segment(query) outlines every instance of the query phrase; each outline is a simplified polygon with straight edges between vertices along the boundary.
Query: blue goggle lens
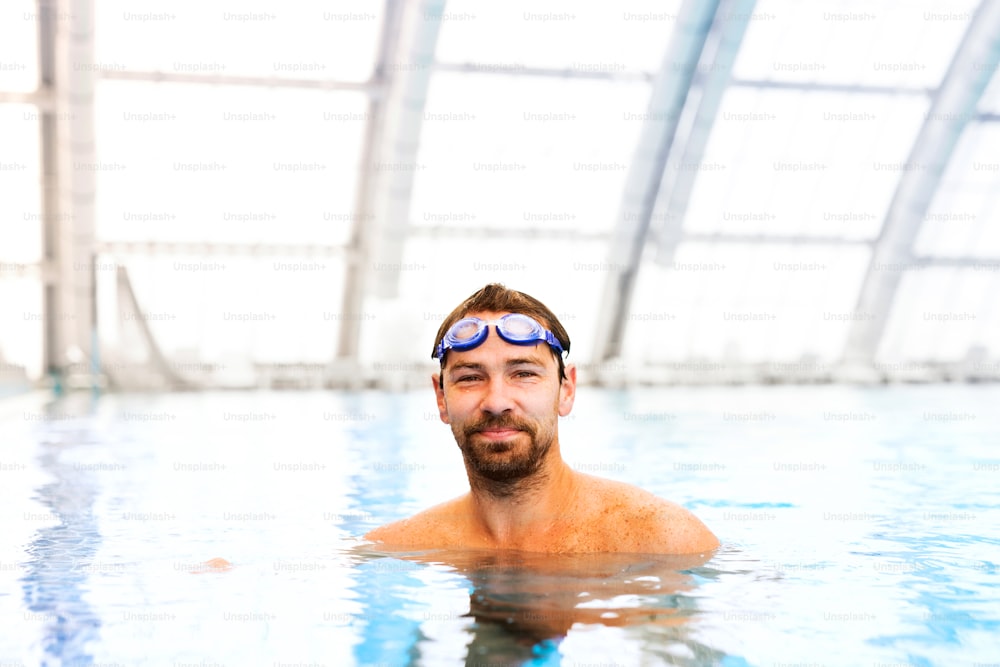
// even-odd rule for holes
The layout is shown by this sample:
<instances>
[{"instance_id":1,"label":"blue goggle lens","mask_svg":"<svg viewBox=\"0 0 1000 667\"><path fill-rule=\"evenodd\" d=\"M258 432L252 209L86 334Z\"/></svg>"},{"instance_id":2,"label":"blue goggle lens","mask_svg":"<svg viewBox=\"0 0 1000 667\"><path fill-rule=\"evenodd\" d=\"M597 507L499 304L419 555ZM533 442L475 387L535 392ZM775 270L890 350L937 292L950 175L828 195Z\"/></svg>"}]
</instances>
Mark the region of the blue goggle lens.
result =
<instances>
[{"instance_id":1,"label":"blue goggle lens","mask_svg":"<svg viewBox=\"0 0 1000 667\"><path fill-rule=\"evenodd\" d=\"M448 338L453 341L457 342L470 341L475 338L482 328L482 321L475 318L467 318L455 324L448 333Z\"/></svg>"},{"instance_id":2,"label":"blue goggle lens","mask_svg":"<svg viewBox=\"0 0 1000 667\"><path fill-rule=\"evenodd\" d=\"M499 330L507 336L521 340L538 340L541 334L541 339L545 339L540 325L532 319L522 315L509 316L501 319L502 326Z\"/></svg>"}]
</instances>

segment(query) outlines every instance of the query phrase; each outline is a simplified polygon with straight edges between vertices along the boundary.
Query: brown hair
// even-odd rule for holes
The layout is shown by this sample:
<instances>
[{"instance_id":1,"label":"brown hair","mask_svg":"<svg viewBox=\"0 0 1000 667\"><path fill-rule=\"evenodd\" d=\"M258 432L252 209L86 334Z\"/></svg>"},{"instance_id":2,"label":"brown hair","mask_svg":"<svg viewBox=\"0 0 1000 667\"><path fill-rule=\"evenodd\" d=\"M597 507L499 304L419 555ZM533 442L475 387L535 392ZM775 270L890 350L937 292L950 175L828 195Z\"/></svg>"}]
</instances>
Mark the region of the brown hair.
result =
<instances>
[{"instance_id":1,"label":"brown hair","mask_svg":"<svg viewBox=\"0 0 1000 667\"><path fill-rule=\"evenodd\" d=\"M467 298L446 317L437 332L432 350L432 359L436 353L437 347L450 327L470 313L484 311L520 313L531 317L551 331L564 350L568 354L571 342L569 336L553 312L540 301L522 292L509 289L498 283L490 283ZM556 350L550 347L552 354L556 357L559 367L559 375L560 383L566 378L563 358ZM439 385L443 387L443 373L439 378ZM446 355L441 358L442 370L445 363Z\"/></svg>"}]
</instances>

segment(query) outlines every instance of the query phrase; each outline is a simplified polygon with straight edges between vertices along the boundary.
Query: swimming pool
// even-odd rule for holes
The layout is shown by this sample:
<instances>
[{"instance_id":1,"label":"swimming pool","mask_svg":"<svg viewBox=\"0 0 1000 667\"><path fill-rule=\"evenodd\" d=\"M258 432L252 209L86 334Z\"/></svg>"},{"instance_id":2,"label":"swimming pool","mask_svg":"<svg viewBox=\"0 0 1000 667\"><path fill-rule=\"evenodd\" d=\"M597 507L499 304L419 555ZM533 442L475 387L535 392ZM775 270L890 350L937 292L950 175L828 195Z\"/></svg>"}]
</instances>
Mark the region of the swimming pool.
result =
<instances>
[{"instance_id":1,"label":"swimming pool","mask_svg":"<svg viewBox=\"0 0 1000 667\"><path fill-rule=\"evenodd\" d=\"M691 508L724 542L708 562L638 555L547 556L467 551L387 554L354 539L370 528L461 493L467 488L461 458L448 427L439 422L430 390L412 393L232 393L72 396L53 403L36 394L0 400L0 517L0 665L515 665L984 665L1000 663L1000 451L1000 387L958 385L869 388L798 386L609 390L581 387L573 413L559 424L563 456L577 469L634 483ZM204 563L224 557L233 567L217 569Z\"/></svg>"}]
</instances>

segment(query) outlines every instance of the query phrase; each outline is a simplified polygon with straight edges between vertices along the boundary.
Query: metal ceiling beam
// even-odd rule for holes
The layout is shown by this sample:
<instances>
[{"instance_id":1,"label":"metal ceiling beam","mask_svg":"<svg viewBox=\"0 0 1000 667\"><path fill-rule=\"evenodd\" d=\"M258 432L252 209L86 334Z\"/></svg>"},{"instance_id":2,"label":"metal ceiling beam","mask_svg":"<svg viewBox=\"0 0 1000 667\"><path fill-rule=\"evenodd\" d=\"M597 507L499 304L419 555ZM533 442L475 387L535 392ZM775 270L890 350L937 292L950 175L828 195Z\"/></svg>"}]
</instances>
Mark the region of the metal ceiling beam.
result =
<instances>
[{"instance_id":1,"label":"metal ceiling beam","mask_svg":"<svg viewBox=\"0 0 1000 667\"><path fill-rule=\"evenodd\" d=\"M94 63L94 0L52 0L44 3L52 12L49 23L55 26L55 51L43 47L41 67L52 70L43 76L43 85L53 91L54 109L42 113L44 141L56 151L54 164L49 156L46 161L57 170L55 185L45 185L47 201L55 191L59 200L45 211L46 226L58 233L54 241L59 249L55 258L59 316L73 318L59 323L60 328L58 357L61 368L66 371L81 360L75 355L82 353L90 368L78 368L96 378L99 364L97 340L96 272L91 269L94 260L96 172L90 166L98 163L94 139L94 86L96 78L93 69L80 65ZM45 80L51 74L55 79Z\"/></svg>"},{"instance_id":2,"label":"metal ceiling beam","mask_svg":"<svg viewBox=\"0 0 1000 667\"><path fill-rule=\"evenodd\" d=\"M369 82L381 93L368 99L368 122L366 126L362 147L352 231L348 246L350 254L345 271L345 282L342 294L341 312L357 315L357 317L342 317L335 359L342 363L353 364L358 362L361 335L361 314L365 298L367 278L367 267L372 241L369 220L373 213L373 166L376 160L380 137L385 120L385 104L384 95L390 78L388 72L390 63L397 57L404 5L398 0L386 0L383 22L372 75Z\"/></svg>"},{"instance_id":3,"label":"metal ceiling beam","mask_svg":"<svg viewBox=\"0 0 1000 667\"><path fill-rule=\"evenodd\" d=\"M350 243L352 261L347 268L342 310L346 314L361 314L366 296L394 296L398 287L399 271L375 270L376 266L398 266L406 237L415 163L425 101L445 2L441 0L387 0L385 17L373 79L383 94L371 97L369 108L370 120L364 141L356 201L355 222ZM355 363L358 358L362 321L358 316L342 320L337 353L338 360Z\"/></svg>"},{"instance_id":4,"label":"metal ceiling beam","mask_svg":"<svg viewBox=\"0 0 1000 667\"><path fill-rule=\"evenodd\" d=\"M656 217L662 221L657 236L655 261L662 266L670 266L683 235L683 226L693 189L699 172L696 167L701 164L708 141L714 126L722 99L730 81L733 68L755 5L755 0L734 0L719 13L735 18L714 25L711 43L702 61L703 79L696 102L688 106L692 111L689 131L683 141L672 153L661 187L656 211L664 211Z\"/></svg>"},{"instance_id":5,"label":"metal ceiling beam","mask_svg":"<svg viewBox=\"0 0 1000 667\"><path fill-rule=\"evenodd\" d=\"M26 92L8 91L0 91L0 104L31 104L43 109L50 107L52 103L52 98L44 89L37 89L39 90ZM41 31L41 22L39 19L39 31ZM39 48L41 49L42 45L40 40Z\"/></svg>"},{"instance_id":6,"label":"metal ceiling beam","mask_svg":"<svg viewBox=\"0 0 1000 667\"><path fill-rule=\"evenodd\" d=\"M39 76L38 96L48 104L39 108L41 173L42 266L44 318L43 367L59 382L82 355L90 359L90 371L96 370L96 305L93 263L95 173L89 166L96 164L94 140L93 104L94 76L90 69L79 65L94 62L94 14L92 0L74 1L70 12L69 0L37 0Z\"/></svg>"},{"instance_id":7,"label":"metal ceiling beam","mask_svg":"<svg viewBox=\"0 0 1000 667\"><path fill-rule=\"evenodd\" d=\"M607 231L595 231L556 227L547 228L538 226L527 228L508 227L478 224L474 226L447 224L411 226L409 236L437 239L477 239L488 240L492 239L535 240L550 240L568 243L579 242L608 242L612 235Z\"/></svg>"},{"instance_id":8,"label":"metal ceiling beam","mask_svg":"<svg viewBox=\"0 0 1000 667\"><path fill-rule=\"evenodd\" d=\"M369 175L373 180L370 227L373 231L369 271L369 294L383 298L397 297L400 275L399 267L409 229L409 218L413 184L417 168L417 156L426 100L445 2L441 0L423 0L422 2L404 3L403 26L400 36L399 62L405 64L389 83L375 162L369 165Z\"/></svg>"},{"instance_id":9,"label":"metal ceiling beam","mask_svg":"<svg viewBox=\"0 0 1000 667\"><path fill-rule=\"evenodd\" d=\"M343 257L351 254L350 246L332 244L248 242L97 241L94 246L96 254L156 256L160 255L277 257L284 256L308 258L313 257ZM611 232L578 230L561 228L522 228L479 226L475 227L442 224L411 227L409 236L427 238L540 240L566 242L609 242L612 237ZM784 244L871 246L872 240L818 235L807 235L700 233L685 233L682 240L693 243ZM969 264L975 264L976 260L970 259ZM942 257L942 261L952 261Z\"/></svg>"},{"instance_id":10,"label":"metal ceiling beam","mask_svg":"<svg viewBox=\"0 0 1000 667\"><path fill-rule=\"evenodd\" d=\"M145 82L186 83L207 85L247 86L273 88L284 88L331 91L354 91L370 93L377 90L377 84L372 81L361 82L315 79L296 79L243 75L229 75L176 72L166 72L157 70L143 71L127 71L108 70L98 72L99 78L103 80L136 81Z\"/></svg>"},{"instance_id":11,"label":"metal ceiling beam","mask_svg":"<svg viewBox=\"0 0 1000 667\"><path fill-rule=\"evenodd\" d=\"M675 139L685 106L690 103L692 87L701 63L705 62L705 49L713 29L718 30L716 19L720 6L720 1L685 0L681 8L661 66L653 82L647 117L640 132L635 154L630 164L610 246L607 265L611 268L606 278L601 298L594 352L594 364L619 356L625 332L625 324L637 277L640 261L669 156L675 151Z\"/></svg>"},{"instance_id":12,"label":"metal ceiling beam","mask_svg":"<svg viewBox=\"0 0 1000 667\"><path fill-rule=\"evenodd\" d=\"M906 268L920 270L927 268L951 268L970 269L976 271L989 271L993 272L1000 271L1000 258L982 257L957 257L937 256L931 257L919 256Z\"/></svg>"},{"instance_id":13,"label":"metal ceiling beam","mask_svg":"<svg viewBox=\"0 0 1000 667\"><path fill-rule=\"evenodd\" d=\"M685 242L700 243L741 244L796 244L829 246L830 245L868 246L873 242L869 239L848 238L822 235L788 234L707 233L692 233L688 232L683 234L681 240Z\"/></svg>"},{"instance_id":14,"label":"metal ceiling beam","mask_svg":"<svg viewBox=\"0 0 1000 667\"><path fill-rule=\"evenodd\" d=\"M473 239L547 240L570 242L610 242L614 236L612 231L597 230L593 231L555 227L549 228L536 227L526 228L491 226L466 226L446 224L411 226L410 235L414 237ZM871 246L873 239L855 238L821 235L789 234L758 234L711 232L684 232L682 241L695 243L768 244L785 244Z\"/></svg>"},{"instance_id":15,"label":"metal ceiling beam","mask_svg":"<svg viewBox=\"0 0 1000 667\"><path fill-rule=\"evenodd\" d=\"M96 255L107 254L121 256L133 255L148 256L178 255L192 257L258 257L262 258L289 257L308 259L342 258L349 255L349 249L343 245L298 243L234 242L218 242L128 241L115 241L111 242L97 242L94 247Z\"/></svg>"},{"instance_id":16,"label":"metal ceiling beam","mask_svg":"<svg viewBox=\"0 0 1000 667\"><path fill-rule=\"evenodd\" d=\"M525 77L542 77L547 79L588 80L623 82L640 82L649 83L655 76L647 71L633 70L617 72L576 68L564 68L529 66L519 63L457 63L437 62L432 65L433 72L455 72L465 74L476 74Z\"/></svg>"},{"instance_id":17,"label":"metal ceiling beam","mask_svg":"<svg viewBox=\"0 0 1000 667\"><path fill-rule=\"evenodd\" d=\"M62 307L57 278L62 272L61 249L59 243L60 216L59 211L60 201L58 184L59 172L57 157L58 149L54 100L57 79L55 63L56 41L56 23L59 9L56 0L37 0L38 83L36 91L25 96L29 98L45 97L50 104L38 110L41 196L40 203L42 263L50 267L42 284L42 303L43 315L42 368L48 376L59 377L63 360L60 351L63 347L59 313Z\"/></svg>"},{"instance_id":18,"label":"metal ceiling beam","mask_svg":"<svg viewBox=\"0 0 1000 667\"><path fill-rule=\"evenodd\" d=\"M858 298L856 312L872 313L872 318L854 321L848 335L842 362L848 367L872 367L904 272L895 270L878 270L880 266L908 265L914 263L913 246L922 221L928 210L959 139L971 119L976 116L976 108L1000 61L1000 0L983 0L969 23L968 29L934 98L906 163L910 168L903 170L879 236Z\"/></svg>"},{"instance_id":19,"label":"metal ceiling beam","mask_svg":"<svg viewBox=\"0 0 1000 667\"><path fill-rule=\"evenodd\" d=\"M744 87L773 90L784 90L808 92L831 92L841 94L862 94L903 95L929 97L933 96L934 90L929 88L907 88L895 86L847 83L808 81L793 81L746 79L732 78L727 85L731 87Z\"/></svg>"}]
</instances>

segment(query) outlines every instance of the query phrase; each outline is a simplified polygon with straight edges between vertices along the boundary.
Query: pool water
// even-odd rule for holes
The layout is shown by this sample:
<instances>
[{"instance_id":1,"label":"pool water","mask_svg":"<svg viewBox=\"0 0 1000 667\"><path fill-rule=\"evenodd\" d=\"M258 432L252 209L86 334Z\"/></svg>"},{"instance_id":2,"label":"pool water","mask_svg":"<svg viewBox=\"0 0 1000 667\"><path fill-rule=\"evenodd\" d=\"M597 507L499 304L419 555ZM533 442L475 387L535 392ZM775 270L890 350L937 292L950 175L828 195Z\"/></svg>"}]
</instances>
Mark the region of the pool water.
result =
<instances>
[{"instance_id":1,"label":"pool water","mask_svg":"<svg viewBox=\"0 0 1000 667\"><path fill-rule=\"evenodd\" d=\"M73 396L56 401L34 394L0 400L0 666L19 665L578 665L1000 665L1000 386L796 387L581 389L573 413L559 422L563 456L578 470L634 483L693 510L724 542L707 557L604 554L555 556L503 551L392 551L359 540L368 529L463 493L467 488L461 457L447 426L439 423L432 393L230 393Z\"/></svg>"}]
</instances>

